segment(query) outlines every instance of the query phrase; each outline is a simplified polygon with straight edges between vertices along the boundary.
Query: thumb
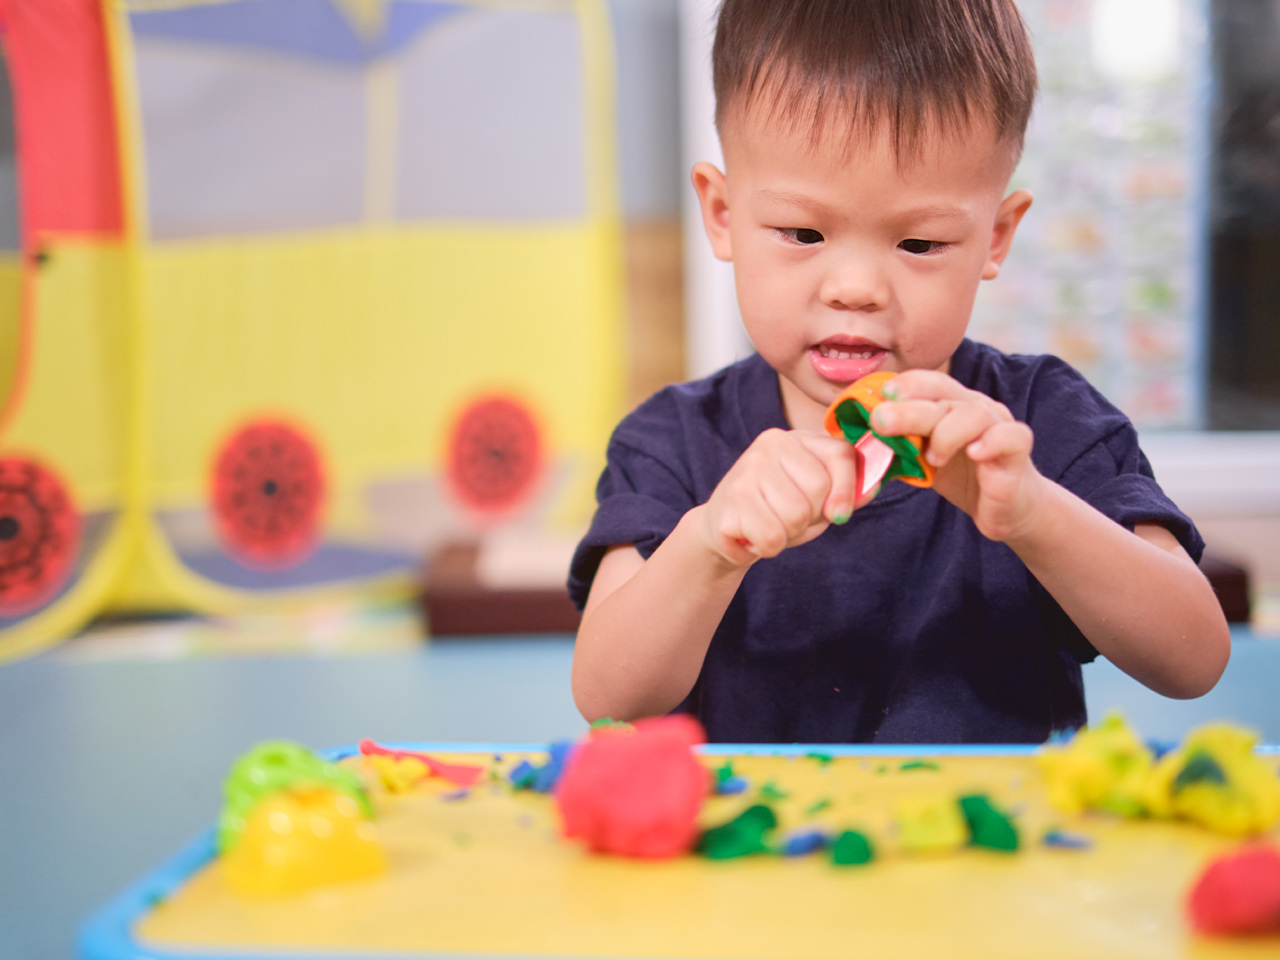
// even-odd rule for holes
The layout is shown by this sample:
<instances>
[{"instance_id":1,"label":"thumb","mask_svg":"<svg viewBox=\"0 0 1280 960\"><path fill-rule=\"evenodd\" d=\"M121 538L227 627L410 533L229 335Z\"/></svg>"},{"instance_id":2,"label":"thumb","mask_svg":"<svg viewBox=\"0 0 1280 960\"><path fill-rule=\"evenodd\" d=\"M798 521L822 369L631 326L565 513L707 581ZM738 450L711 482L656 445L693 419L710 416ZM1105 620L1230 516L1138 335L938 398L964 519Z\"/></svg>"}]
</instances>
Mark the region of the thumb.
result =
<instances>
[{"instance_id":1,"label":"thumb","mask_svg":"<svg viewBox=\"0 0 1280 960\"><path fill-rule=\"evenodd\" d=\"M858 504L855 503L857 480L857 457L853 446L845 440L819 434L797 434L800 442L818 458L825 468L830 479L830 489L824 501L822 513L825 519L837 525L847 522Z\"/></svg>"}]
</instances>

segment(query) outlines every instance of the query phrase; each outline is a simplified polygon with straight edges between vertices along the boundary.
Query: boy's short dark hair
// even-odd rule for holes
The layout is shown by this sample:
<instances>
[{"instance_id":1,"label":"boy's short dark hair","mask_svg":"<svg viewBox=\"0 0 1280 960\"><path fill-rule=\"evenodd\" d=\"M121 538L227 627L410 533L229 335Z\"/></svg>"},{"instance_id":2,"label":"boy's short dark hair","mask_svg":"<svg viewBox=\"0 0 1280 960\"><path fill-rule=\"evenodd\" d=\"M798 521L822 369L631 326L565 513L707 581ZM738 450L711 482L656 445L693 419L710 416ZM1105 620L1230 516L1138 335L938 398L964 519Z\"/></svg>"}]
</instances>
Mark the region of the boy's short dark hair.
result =
<instances>
[{"instance_id":1,"label":"boy's short dark hair","mask_svg":"<svg viewBox=\"0 0 1280 960\"><path fill-rule=\"evenodd\" d=\"M918 149L924 132L934 125L948 133L966 129L976 115L992 122L998 139L1008 141L1018 155L1037 89L1034 56L1024 23L1013 0L722 0L712 54L717 124L723 135L730 111L764 109L769 117L801 130L808 124L816 140L836 112L849 126L849 133L871 133L887 122L897 155L910 158Z\"/></svg>"}]
</instances>

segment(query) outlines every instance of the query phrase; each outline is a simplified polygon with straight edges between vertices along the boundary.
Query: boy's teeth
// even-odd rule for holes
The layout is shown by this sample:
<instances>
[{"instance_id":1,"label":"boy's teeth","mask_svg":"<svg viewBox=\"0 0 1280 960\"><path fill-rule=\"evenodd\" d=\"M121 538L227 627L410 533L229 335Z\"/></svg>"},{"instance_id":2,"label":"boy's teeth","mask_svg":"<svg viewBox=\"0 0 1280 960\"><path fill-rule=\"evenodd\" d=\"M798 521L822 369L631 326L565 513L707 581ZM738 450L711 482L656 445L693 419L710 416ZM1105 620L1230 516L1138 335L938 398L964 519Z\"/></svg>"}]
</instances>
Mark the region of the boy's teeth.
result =
<instances>
[{"instance_id":1,"label":"boy's teeth","mask_svg":"<svg viewBox=\"0 0 1280 960\"><path fill-rule=\"evenodd\" d=\"M843 349L834 347L827 345L820 345L820 352L824 357L838 359L870 359L876 352L872 349L865 349L856 351L849 349Z\"/></svg>"}]
</instances>

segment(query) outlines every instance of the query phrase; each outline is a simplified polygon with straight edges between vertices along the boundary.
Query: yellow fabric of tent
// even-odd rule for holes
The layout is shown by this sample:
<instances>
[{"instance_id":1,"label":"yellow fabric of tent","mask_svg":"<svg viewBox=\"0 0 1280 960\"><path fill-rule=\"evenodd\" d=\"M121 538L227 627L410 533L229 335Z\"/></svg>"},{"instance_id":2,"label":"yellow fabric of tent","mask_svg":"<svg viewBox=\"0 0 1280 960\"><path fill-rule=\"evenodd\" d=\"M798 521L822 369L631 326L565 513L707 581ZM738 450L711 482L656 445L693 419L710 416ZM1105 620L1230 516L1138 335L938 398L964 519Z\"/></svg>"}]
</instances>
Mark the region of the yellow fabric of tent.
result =
<instances>
[{"instance_id":1,"label":"yellow fabric of tent","mask_svg":"<svg viewBox=\"0 0 1280 960\"><path fill-rule=\"evenodd\" d=\"M0 457L25 457L61 481L79 519L76 557L34 608L5 608L0 585L0 660L39 650L104 610L225 611L306 602L325 594L403 595L431 543L512 523L564 529L586 522L605 441L622 405L622 289L609 26L600 0L449 0L103 0L100 14L111 66L123 217L120 237L45 232L26 293L28 331L18 363L0 366L0 388L22 381L0 426ZM282 126L331 123L332 147L291 129L278 166L255 153ZM543 75L561 79L504 107L518 121L488 124L486 106L502 85L537 88ZM544 128L574 132L539 148L521 116L545 108ZM453 82L450 57L473 64L484 82ZM281 48L280 37L319 36L315 49ZM211 159L208 139L226 128L230 146ZM559 183L560 199L546 200L537 184L544 175ZM418 124L458 135L425 143ZM432 151L465 154L437 164ZM355 158L339 171L333 157ZM452 183L473 170L475 183Z\"/></svg>"}]
</instances>

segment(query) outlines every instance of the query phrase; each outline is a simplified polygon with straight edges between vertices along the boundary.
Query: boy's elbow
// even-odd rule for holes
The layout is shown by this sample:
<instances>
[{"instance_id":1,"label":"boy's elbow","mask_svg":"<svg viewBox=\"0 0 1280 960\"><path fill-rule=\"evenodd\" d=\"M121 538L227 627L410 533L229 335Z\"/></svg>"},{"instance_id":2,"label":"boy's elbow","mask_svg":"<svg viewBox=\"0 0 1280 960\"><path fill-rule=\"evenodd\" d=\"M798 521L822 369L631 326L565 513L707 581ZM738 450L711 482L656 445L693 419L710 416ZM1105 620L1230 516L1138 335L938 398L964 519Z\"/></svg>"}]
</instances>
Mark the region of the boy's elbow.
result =
<instances>
[{"instance_id":1,"label":"boy's elbow","mask_svg":"<svg viewBox=\"0 0 1280 960\"><path fill-rule=\"evenodd\" d=\"M1196 699L1209 693L1217 684L1225 672L1231 653L1231 641L1230 630L1225 618L1219 614L1200 646L1199 654L1194 664L1194 669L1186 670L1171 689L1162 691L1166 697L1185 700Z\"/></svg>"},{"instance_id":2,"label":"boy's elbow","mask_svg":"<svg viewBox=\"0 0 1280 960\"><path fill-rule=\"evenodd\" d=\"M594 723L609 716L608 712L590 695L583 692L575 685L573 689L573 697L575 705L581 715L588 724Z\"/></svg>"},{"instance_id":3,"label":"boy's elbow","mask_svg":"<svg viewBox=\"0 0 1280 960\"><path fill-rule=\"evenodd\" d=\"M632 718L618 715L622 712L606 693L600 689L600 683L587 675L585 670L580 669L576 657L571 675L571 692L575 706L586 721L590 724L602 719L628 720Z\"/></svg>"}]
</instances>

